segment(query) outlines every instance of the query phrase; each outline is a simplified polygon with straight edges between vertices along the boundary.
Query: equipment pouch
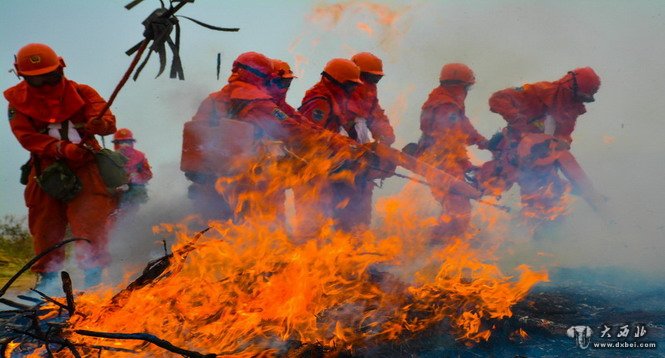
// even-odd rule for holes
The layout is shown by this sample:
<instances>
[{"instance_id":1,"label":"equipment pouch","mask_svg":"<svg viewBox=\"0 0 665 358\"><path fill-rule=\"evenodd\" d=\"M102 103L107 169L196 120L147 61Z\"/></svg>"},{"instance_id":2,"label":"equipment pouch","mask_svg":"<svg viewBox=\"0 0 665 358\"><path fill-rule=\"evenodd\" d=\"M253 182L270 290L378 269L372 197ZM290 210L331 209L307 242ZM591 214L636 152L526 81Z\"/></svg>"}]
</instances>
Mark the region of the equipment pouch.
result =
<instances>
[{"instance_id":1,"label":"equipment pouch","mask_svg":"<svg viewBox=\"0 0 665 358\"><path fill-rule=\"evenodd\" d=\"M117 193L119 188L129 183L129 176L124 167L128 160L128 158L122 154L105 148L95 153L95 158L101 176L108 190L112 193Z\"/></svg>"},{"instance_id":2,"label":"equipment pouch","mask_svg":"<svg viewBox=\"0 0 665 358\"><path fill-rule=\"evenodd\" d=\"M20 167L21 174L20 179L20 183L23 185L27 185L32 168L32 161L30 158L27 162Z\"/></svg>"},{"instance_id":3,"label":"equipment pouch","mask_svg":"<svg viewBox=\"0 0 665 358\"><path fill-rule=\"evenodd\" d=\"M70 168L63 162L58 161L45 168L37 178L37 182L40 188L55 199L65 202L72 200L81 191L82 187L80 180Z\"/></svg>"}]
</instances>

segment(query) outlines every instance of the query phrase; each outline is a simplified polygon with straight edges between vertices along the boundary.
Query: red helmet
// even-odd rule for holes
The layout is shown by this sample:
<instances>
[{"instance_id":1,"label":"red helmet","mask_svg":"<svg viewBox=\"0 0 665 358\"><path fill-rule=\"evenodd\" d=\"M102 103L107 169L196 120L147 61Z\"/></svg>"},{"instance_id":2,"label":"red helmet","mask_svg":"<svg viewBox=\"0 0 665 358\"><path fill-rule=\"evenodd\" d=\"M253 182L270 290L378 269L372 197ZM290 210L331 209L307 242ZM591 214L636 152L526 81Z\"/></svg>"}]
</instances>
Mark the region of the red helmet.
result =
<instances>
[{"instance_id":1,"label":"red helmet","mask_svg":"<svg viewBox=\"0 0 665 358\"><path fill-rule=\"evenodd\" d=\"M584 67L582 68L578 68L570 72L574 73L575 79L577 83L577 91L582 94L583 94L592 98L593 96L598 90L600 86L601 82L599 77L592 68L588 67Z\"/></svg>"},{"instance_id":2,"label":"red helmet","mask_svg":"<svg viewBox=\"0 0 665 358\"><path fill-rule=\"evenodd\" d=\"M58 56L53 49L46 45L37 43L31 43L21 48L16 55L15 66L18 75L25 76L35 76L44 74L55 71L57 69L65 66L64 62L61 57Z\"/></svg>"},{"instance_id":3,"label":"red helmet","mask_svg":"<svg viewBox=\"0 0 665 358\"><path fill-rule=\"evenodd\" d=\"M113 140L114 144L115 142L126 141L135 141L132 131L126 128L119 128L114 135Z\"/></svg>"},{"instance_id":4,"label":"red helmet","mask_svg":"<svg viewBox=\"0 0 665 358\"><path fill-rule=\"evenodd\" d=\"M473 71L469 67L464 64L460 63L451 63L443 66L440 73L439 82L458 82L464 84L471 85L475 84L475 77Z\"/></svg>"},{"instance_id":5,"label":"red helmet","mask_svg":"<svg viewBox=\"0 0 665 358\"><path fill-rule=\"evenodd\" d=\"M255 52L247 52L242 54L237 57L233 64L233 70L241 68L246 70L261 78L267 78L273 71L273 67L272 62L269 58L262 54Z\"/></svg>"},{"instance_id":6,"label":"red helmet","mask_svg":"<svg viewBox=\"0 0 665 358\"><path fill-rule=\"evenodd\" d=\"M361 84L363 83L360 78L360 69L355 63L350 60L345 59L341 58L336 58L329 61L325 66L323 72L327 74L335 80L340 83L351 82Z\"/></svg>"},{"instance_id":7,"label":"red helmet","mask_svg":"<svg viewBox=\"0 0 665 358\"><path fill-rule=\"evenodd\" d=\"M284 61L277 59L272 59L273 71L273 77L278 78L291 79L297 77L293 73L288 63Z\"/></svg>"},{"instance_id":8,"label":"red helmet","mask_svg":"<svg viewBox=\"0 0 665 358\"><path fill-rule=\"evenodd\" d=\"M383 69L382 60L371 53L367 52L362 52L352 56L351 60L360 68L361 72L365 72L371 74L383 76L384 74Z\"/></svg>"}]
</instances>

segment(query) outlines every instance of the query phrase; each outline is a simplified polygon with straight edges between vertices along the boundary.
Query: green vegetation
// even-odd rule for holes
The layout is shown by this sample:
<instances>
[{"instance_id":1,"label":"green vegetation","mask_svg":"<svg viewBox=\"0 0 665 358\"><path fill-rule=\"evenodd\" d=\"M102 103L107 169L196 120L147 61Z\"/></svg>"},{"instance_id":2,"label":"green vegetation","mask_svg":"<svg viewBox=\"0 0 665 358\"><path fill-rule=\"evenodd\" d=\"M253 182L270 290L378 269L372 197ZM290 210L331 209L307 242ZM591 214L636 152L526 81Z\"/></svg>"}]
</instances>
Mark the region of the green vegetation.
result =
<instances>
[{"instance_id":1,"label":"green vegetation","mask_svg":"<svg viewBox=\"0 0 665 358\"><path fill-rule=\"evenodd\" d=\"M24 218L19 219L12 215L6 215L0 219L0 285L4 284L9 278L13 275L27 262L34 256L32 238L27 228ZM34 280L27 272L15 286L22 286L22 284L30 284Z\"/></svg>"}]
</instances>

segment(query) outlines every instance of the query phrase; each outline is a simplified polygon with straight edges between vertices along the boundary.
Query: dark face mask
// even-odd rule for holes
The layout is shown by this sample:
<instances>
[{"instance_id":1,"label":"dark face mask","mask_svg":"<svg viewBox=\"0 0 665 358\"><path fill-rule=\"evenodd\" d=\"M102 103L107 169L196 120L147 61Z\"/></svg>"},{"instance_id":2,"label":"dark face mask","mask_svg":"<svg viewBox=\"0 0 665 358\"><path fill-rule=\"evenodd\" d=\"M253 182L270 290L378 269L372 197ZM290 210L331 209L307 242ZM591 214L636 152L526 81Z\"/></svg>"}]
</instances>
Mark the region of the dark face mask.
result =
<instances>
[{"instance_id":1,"label":"dark face mask","mask_svg":"<svg viewBox=\"0 0 665 358\"><path fill-rule=\"evenodd\" d=\"M581 93L577 93L575 97L575 100L579 102L586 103L590 103L595 101L594 97L591 95L589 95Z\"/></svg>"},{"instance_id":2,"label":"dark face mask","mask_svg":"<svg viewBox=\"0 0 665 358\"><path fill-rule=\"evenodd\" d=\"M348 81L342 84L341 85L342 88L347 94L352 92L358 85L358 83Z\"/></svg>"},{"instance_id":3,"label":"dark face mask","mask_svg":"<svg viewBox=\"0 0 665 358\"><path fill-rule=\"evenodd\" d=\"M59 70L41 75L31 76L24 76L25 81L32 87L53 86L57 85L61 80L63 76L62 72Z\"/></svg>"},{"instance_id":4,"label":"dark face mask","mask_svg":"<svg viewBox=\"0 0 665 358\"><path fill-rule=\"evenodd\" d=\"M292 78L275 78L271 80L271 81L274 86L280 89L287 89L289 88L292 81Z\"/></svg>"},{"instance_id":5,"label":"dark face mask","mask_svg":"<svg viewBox=\"0 0 665 358\"><path fill-rule=\"evenodd\" d=\"M362 73L361 74L361 80L365 83L376 84L381 80L383 76L364 72Z\"/></svg>"}]
</instances>

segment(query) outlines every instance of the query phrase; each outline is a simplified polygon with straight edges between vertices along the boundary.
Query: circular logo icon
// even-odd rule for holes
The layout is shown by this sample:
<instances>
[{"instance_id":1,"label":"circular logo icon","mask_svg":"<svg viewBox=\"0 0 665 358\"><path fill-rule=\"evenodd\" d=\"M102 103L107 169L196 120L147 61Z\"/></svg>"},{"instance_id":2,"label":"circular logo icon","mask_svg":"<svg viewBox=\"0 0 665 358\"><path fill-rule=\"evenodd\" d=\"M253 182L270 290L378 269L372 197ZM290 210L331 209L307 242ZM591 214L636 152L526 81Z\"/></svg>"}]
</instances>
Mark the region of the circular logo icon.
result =
<instances>
[{"instance_id":1,"label":"circular logo icon","mask_svg":"<svg viewBox=\"0 0 665 358\"><path fill-rule=\"evenodd\" d=\"M41 57L38 55L33 55L29 57L29 61L34 64L42 62L41 61Z\"/></svg>"}]
</instances>

